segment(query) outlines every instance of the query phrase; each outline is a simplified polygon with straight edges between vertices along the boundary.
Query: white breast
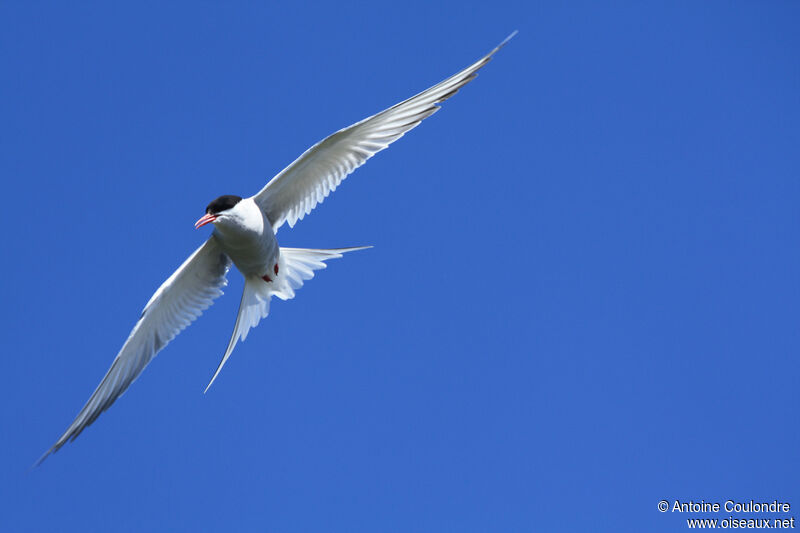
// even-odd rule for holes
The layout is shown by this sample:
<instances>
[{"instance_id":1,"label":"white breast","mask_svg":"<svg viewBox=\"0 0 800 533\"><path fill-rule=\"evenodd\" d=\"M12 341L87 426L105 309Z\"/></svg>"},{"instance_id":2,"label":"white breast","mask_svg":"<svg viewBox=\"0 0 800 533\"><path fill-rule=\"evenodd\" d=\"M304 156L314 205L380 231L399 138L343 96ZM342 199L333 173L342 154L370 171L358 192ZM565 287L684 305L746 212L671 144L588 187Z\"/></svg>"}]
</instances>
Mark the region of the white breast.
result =
<instances>
[{"instance_id":1,"label":"white breast","mask_svg":"<svg viewBox=\"0 0 800 533\"><path fill-rule=\"evenodd\" d=\"M256 276L261 277L271 273L278 258L279 248L270 223L264 214L251 198L240 201L232 208L220 214L215 223L215 235L223 250L228 255L239 270L246 276Z\"/></svg>"}]
</instances>

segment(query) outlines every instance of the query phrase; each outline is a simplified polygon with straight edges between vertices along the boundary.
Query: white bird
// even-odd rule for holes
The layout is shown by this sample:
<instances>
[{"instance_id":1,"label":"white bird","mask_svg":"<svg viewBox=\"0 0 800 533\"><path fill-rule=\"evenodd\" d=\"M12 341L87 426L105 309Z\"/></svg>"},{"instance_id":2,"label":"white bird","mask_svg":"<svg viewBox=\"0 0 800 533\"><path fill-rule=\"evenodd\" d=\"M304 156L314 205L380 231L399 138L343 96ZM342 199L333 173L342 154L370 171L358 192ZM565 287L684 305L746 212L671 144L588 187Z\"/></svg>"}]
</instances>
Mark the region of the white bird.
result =
<instances>
[{"instance_id":1,"label":"white bird","mask_svg":"<svg viewBox=\"0 0 800 533\"><path fill-rule=\"evenodd\" d=\"M148 364L177 334L191 323L221 295L231 263L244 275L245 283L237 318L229 344L206 390L214 382L239 340L244 341L249 331L268 315L271 296L286 300L293 298L297 289L314 276L314 271L326 267L325 261L365 247L334 249L304 249L279 247L275 234L285 222L291 227L319 204L353 171L438 110L440 103L449 98L472 79L497 51L515 35L515 31L488 54L461 71L417 95L335 133L310 148L271 180L254 196L247 198L231 195L220 196L207 206L205 215L195 223L196 229L212 222L214 232L158 289L146 305L138 321L101 382L71 424L51 448L38 460L37 464L75 438L122 395Z\"/></svg>"}]
</instances>

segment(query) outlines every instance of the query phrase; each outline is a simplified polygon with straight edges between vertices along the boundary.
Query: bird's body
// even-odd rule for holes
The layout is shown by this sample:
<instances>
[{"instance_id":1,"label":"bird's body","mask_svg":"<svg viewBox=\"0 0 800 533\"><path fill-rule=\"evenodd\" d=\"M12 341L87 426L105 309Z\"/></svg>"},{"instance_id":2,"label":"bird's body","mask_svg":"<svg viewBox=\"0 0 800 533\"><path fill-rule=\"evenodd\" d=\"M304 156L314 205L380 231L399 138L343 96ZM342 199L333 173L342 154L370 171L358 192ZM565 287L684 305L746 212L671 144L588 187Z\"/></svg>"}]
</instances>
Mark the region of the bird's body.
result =
<instances>
[{"instance_id":1,"label":"bird's body","mask_svg":"<svg viewBox=\"0 0 800 533\"><path fill-rule=\"evenodd\" d=\"M346 176L439 109L439 104L453 95L470 80L516 32L491 52L463 70L413 97L337 132L311 147L275 177L254 196L247 198L231 195L220 196L209 204L203 217L194 225L198 228L212 222L215 227L212 234L155 292L105 376L73 422L50 449L40 458L39 462L77 436L122 395L147 365L178 333L192 322L221 294L232 263L244 275L245 285L233 333L220 363L208 386L212 384L239 341L268 314L271 296L290 300L304 282L314 276L314 271L326 267L325 261L365 247L334 249L281 248L275 235L284 222L292 227L334 190Z\"/></svg>"},{"instance_id":2,"label":"bird's body","mask_svg":"<svg viewBox=\"0 0 800 533\"><path fill-rule=\"evenodd\" d=\"M222 249L230 258L239 271L246 277L272 277L279 257L279 248L276 236L269 221L263 211L257 206L252 198L248 198L241 201L228 211L230 215L226 217L218 217L215 222L214 236Z\"/></svg>"}]
</instances>

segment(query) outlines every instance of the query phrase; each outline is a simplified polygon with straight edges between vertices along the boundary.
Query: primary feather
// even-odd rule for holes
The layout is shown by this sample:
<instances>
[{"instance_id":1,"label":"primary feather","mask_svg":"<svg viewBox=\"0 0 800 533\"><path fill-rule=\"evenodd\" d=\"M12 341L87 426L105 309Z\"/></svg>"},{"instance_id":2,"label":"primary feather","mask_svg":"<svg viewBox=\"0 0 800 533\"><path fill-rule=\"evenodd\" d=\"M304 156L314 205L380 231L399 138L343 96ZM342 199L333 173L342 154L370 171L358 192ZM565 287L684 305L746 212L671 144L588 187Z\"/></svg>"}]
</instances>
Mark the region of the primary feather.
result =
<instances>
[{"instance_id":1,"label":"primary feather","mask_svg":"<svg viewBox=\"0 0 800 533\"><path fill-rule=\"evenodd\" d=\"M453 95L476 76L476 72L488 63L494 54L518 32L514 32L484 57L452 76L424 91L383 111L336 132L310 148L269 182L254 198L271 222L275 232L285 221L292 227L319 204L350 174L374 155L388 146L440 109L439 105Z\"/></svg>"},{"instance_id":2,"label":"primary feather","mask_svg":"<svg viewBox=\"0 0 800 533\"><path fill-rule=\"evenodd\" d=\"M150 299L133 329L102 381L71 424L52 447L38 460L37 465L49 455L57 451L68 441L75 438L118 398L119 398L150 362L176 335L198 317L223 293L222 289L227 283L226 276L231 261L220 248L213 235L194 252L160 287Z\"/></svg>"}]
</instances>

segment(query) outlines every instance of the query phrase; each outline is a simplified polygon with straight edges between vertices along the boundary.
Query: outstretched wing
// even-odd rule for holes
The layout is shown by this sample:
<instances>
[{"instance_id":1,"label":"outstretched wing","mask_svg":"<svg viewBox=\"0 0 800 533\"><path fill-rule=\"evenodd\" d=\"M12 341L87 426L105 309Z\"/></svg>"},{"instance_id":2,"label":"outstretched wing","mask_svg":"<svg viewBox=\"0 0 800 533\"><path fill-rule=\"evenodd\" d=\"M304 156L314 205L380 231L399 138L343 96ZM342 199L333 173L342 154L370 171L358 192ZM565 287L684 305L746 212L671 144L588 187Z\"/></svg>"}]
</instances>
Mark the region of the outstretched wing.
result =
<instances>
[{"instance_id":1,"label":"outstretched wing","mask_svg":"<svg viewBox=\"0 0 800 533\"><path fill-rule=\"evenodd\" d=\"M271 180L254 198L271 222L275 231L286 221L292 227L322 201L351 173L378 152L384 149L415 127L424 119L439 110L439 104L452 96L462 87L476 76L476 72L486 64L496 52L514 36L514 32L488 54L468 67L447 79L407 100L335 133L313 146Z\"/></svg>"},{"instance_id":2,"label":"outstretched wing","mask_svg":"<svg viewBox=\"0 0 800 533\"><path fill-rule=\"evenodd\" d=\"M192 322L222 294L222 289L227 283L225 276L230 266L230 259L223 253L213 235L191 255L157 290L145 307L140 318L103 379L75 419L59 439L39 460L38 465L49 455L57 451L68 441L74 439L117 399L121 396L147 365L177 334Z\"/></svg>"}]
</instances>

